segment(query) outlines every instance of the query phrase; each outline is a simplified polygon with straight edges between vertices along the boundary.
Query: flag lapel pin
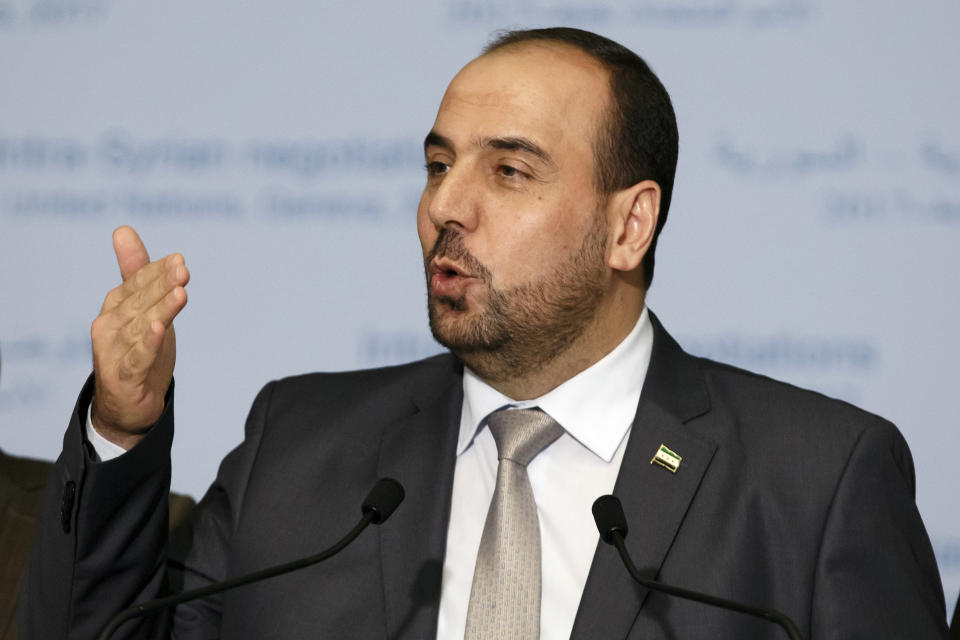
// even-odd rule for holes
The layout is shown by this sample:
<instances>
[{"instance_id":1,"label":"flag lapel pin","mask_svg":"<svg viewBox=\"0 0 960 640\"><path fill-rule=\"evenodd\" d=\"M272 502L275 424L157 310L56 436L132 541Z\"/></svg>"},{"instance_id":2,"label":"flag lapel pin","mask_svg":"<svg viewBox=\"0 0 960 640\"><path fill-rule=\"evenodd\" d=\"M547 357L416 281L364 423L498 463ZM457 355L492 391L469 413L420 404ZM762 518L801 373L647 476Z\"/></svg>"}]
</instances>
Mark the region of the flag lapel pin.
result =
<instances>
[{"instance_id":1,"label":"flag lapel pin","mask_svg":"<svg viewBox=\"0 0 960 640\"><path fill-rule=\"evenodd\" d=\"M651 461L651 464L656 464L665 468L674 473L678 470L680 464L682 459L677 453L671 450L663 444L661 444Z\"/></svg>"}]
</instances>

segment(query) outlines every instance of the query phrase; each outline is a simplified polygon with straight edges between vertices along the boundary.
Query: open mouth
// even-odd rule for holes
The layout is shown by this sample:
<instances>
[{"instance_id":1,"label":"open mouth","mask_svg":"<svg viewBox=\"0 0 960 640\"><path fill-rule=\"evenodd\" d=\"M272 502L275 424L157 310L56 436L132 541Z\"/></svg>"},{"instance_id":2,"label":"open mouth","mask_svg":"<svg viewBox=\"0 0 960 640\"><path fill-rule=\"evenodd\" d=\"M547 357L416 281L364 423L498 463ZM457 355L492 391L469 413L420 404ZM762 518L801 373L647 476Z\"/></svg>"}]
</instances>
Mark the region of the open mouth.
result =
<instances>
[{"instance_id":1,"label":"open mouth","mask_svg":"<svg viewBox=\"0 0 960 640\"><path fill-rule=\"evenodd\" d=\"M433 294L443 297L454 298L460 298L465 295L466 288L478 280L473 275L466 272L458 265L446 258L442 258L432 261L431 268L430 289Z\"/></svg>"},{"instance_id":2,"label":"open mouth","mask_svg":"<svg viewBox=\"0 0 960 640\"><path fill-rule=\"evenodd\" d=\"M433 262L431 270L435 276L439 276L446 279L462 277L467 279L474 276L465 272L457 265L444 257Z\"/></svg>"}]
</instances>

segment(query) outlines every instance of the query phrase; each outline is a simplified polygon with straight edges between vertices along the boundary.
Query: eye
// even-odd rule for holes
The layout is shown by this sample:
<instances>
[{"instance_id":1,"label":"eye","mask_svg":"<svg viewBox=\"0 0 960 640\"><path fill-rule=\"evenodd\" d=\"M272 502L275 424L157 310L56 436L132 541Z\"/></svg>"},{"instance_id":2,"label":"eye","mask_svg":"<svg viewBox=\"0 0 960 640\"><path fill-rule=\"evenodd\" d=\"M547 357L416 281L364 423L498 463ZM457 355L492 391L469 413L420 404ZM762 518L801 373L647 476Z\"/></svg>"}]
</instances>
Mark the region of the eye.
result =
<instances>
[{"instance_id":1,"label":"eye","mask_svg":"<svg viewBox=\"0 0 960 640\"><path fill-rule=\"evenodd\" d=\"M426 163L425 167L428 175L430 177L441 175L449 171L450 166L445 163L438 161L432 161Z\"/></svg>"},{"instance_id":2,"label":"eye","mask_svg":"<svg viewBox=\"0 0 960 640\"><path fill-rule=\"evenodd\" d=\"M512 179L522 179L530 176L516 167L510 165L499 165L497 169L501 176Z\"/></svg>"}]
</instances>

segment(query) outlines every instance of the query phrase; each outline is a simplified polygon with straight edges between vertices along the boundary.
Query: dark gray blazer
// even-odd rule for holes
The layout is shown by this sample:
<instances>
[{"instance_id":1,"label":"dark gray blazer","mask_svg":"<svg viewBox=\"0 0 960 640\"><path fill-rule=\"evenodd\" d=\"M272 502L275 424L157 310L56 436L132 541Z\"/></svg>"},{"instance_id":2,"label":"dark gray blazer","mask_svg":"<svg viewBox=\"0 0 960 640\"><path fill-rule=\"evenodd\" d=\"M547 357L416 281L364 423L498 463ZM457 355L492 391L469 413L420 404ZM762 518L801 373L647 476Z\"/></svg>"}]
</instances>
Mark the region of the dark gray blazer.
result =
<instances>
[{"instance_id":1,"label":"dark gray blazer","mask_svg":"<svg viewBox=\"0 0 960 640\"><path fill-rule=\"evenodd\" d=\"M946 638L944 595L931 547L914 502L913 466L906 443L892 424L846 404L769 379L684 354L655 318L653 355L616 487L632 527L626 542L638 566L666 582L783 611L793 618L808 638ZM216 480L202 502L192 548L186 559L188 588L314 553L336 541L359 518L359 504L377 477L391 476L405 485L407 498L391 519L324 564L178 608L174 620L177 638L433 638L435 631L462 395L460 365L448 354L407 365L368 371L300 376L268 384L256 398L247 422L245 442L224 459ZM73 415L62 454L45 493L46 505L21 606L25 639L93 638L114 612L162 589L170 443L173 436L172 391L165 415L137 447L119 459L96 465L84 450L82 422L92 389L87 383ZM611 546L597 549L573 630L574 639L644 639L785 638L781 630L769 623L636 588ZM676 474L650 462L662 443L683 457ZM145 620L117 637L148 637L157 623Z\"/></svg>"}]
</instances>

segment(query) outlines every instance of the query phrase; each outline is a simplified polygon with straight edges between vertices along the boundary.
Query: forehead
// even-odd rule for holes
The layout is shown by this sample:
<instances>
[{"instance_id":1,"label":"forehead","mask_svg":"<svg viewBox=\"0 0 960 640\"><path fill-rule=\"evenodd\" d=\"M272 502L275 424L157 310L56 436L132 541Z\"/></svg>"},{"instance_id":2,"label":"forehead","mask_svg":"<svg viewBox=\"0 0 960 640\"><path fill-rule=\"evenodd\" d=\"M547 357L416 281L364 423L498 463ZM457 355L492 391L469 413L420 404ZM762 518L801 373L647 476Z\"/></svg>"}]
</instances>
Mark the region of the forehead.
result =
<instances>
[{"instance_id":1,"label":"forehead","mask_svg":"<svg viewBox=\"0 0 960 640\"><path fill-rule=\"evenodd\" d=\"M601 64L587 54L571 46L551 43L524 43L506 47L475 59L463 68L451 82L440 105L434 130L451 139L516 136L529 138L549 151L590 150L609 95L608 74Z\"/></svg>"}]
</instances>

